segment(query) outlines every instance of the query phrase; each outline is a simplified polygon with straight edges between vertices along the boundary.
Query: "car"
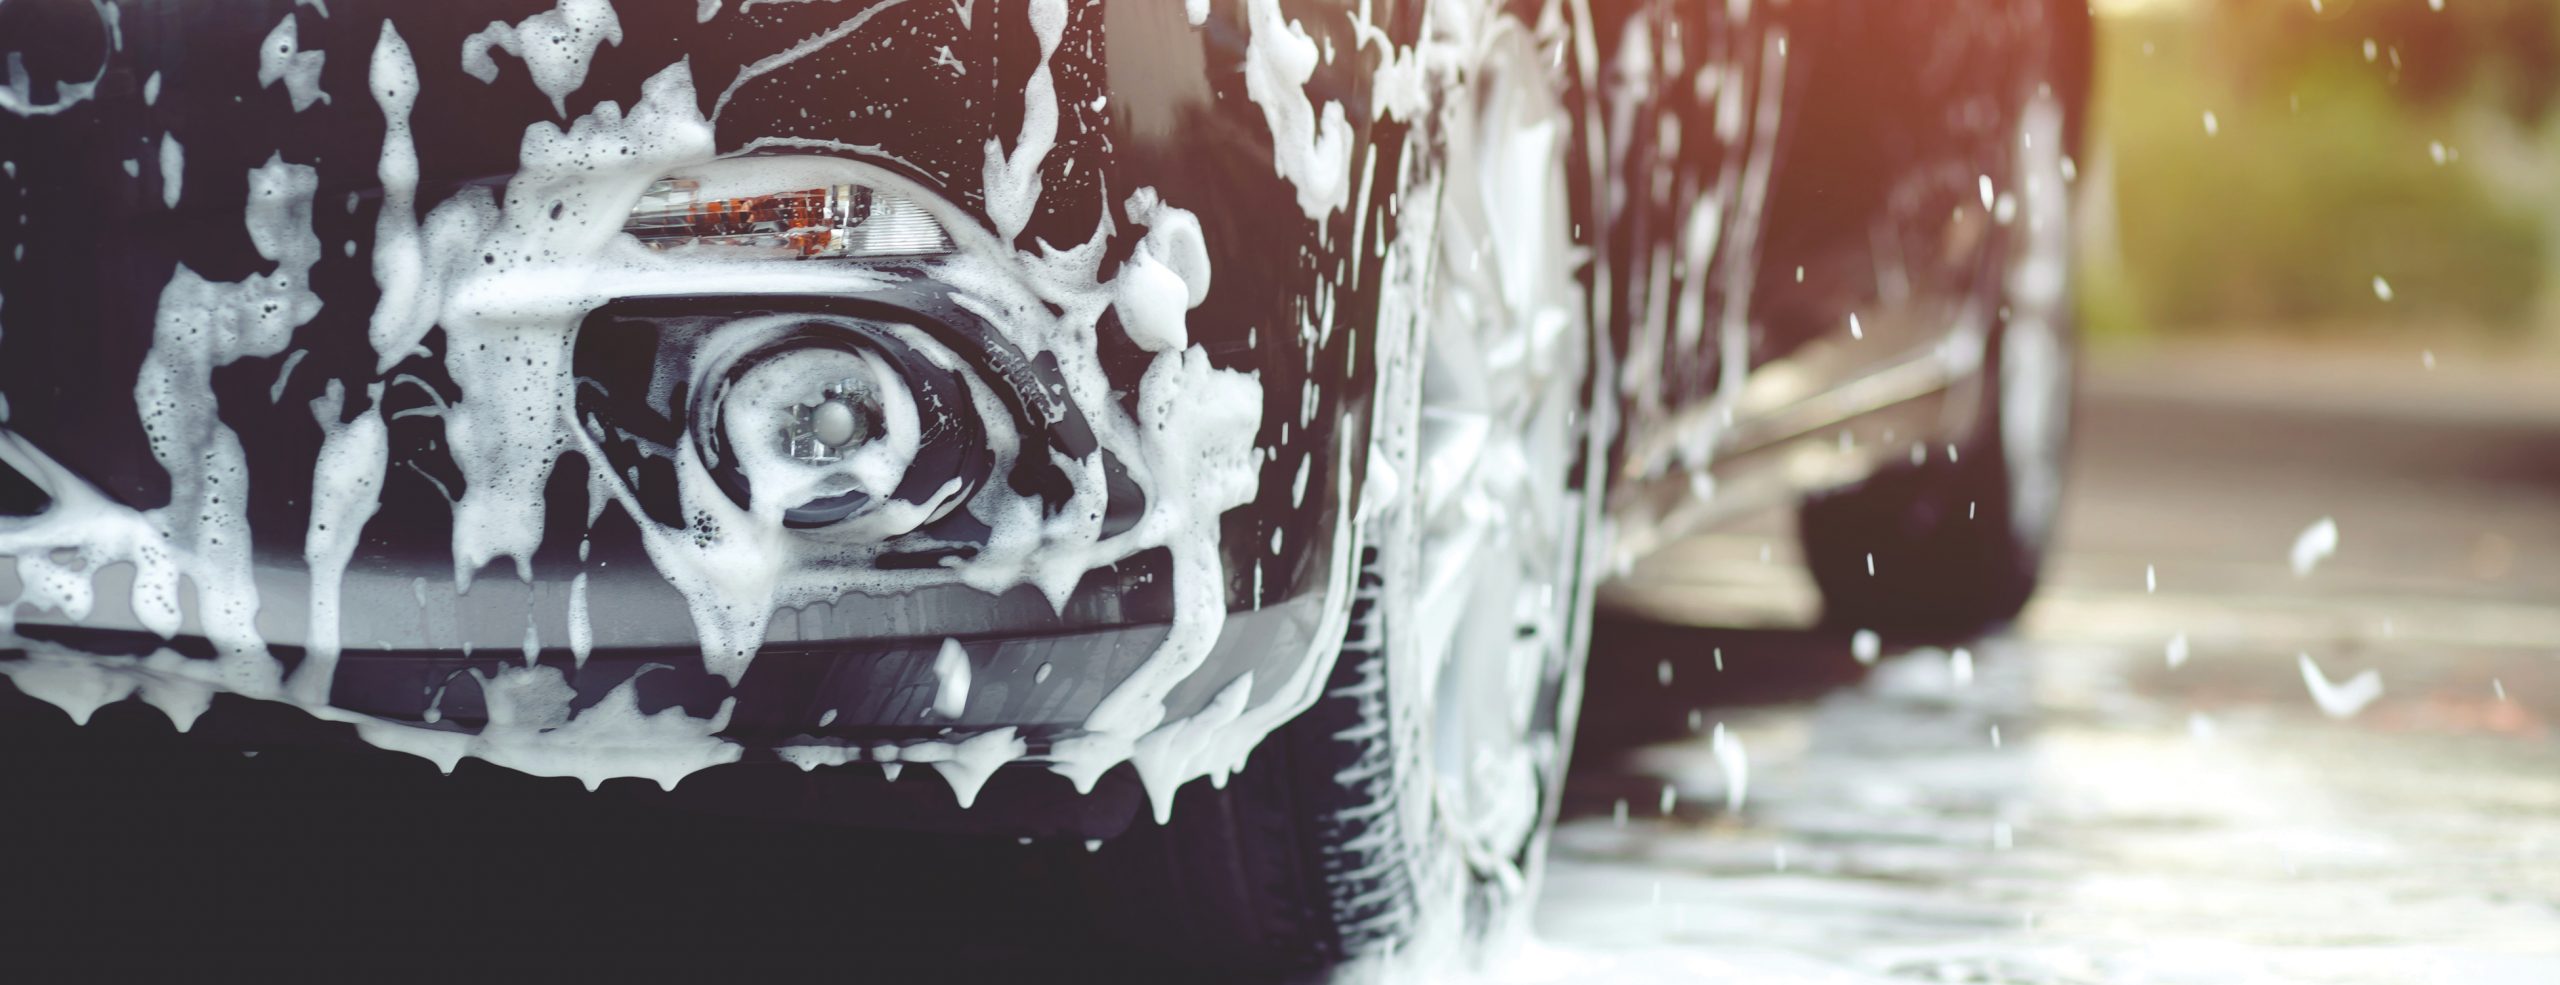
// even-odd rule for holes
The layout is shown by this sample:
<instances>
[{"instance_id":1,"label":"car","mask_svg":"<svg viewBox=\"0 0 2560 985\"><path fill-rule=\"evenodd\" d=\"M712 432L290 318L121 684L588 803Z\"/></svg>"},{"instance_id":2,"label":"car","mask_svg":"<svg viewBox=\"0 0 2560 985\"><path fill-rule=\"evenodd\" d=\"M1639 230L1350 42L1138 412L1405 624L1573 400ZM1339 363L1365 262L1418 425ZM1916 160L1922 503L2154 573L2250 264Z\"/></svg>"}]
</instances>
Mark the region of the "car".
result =
<instances>
[{"instance_id":1,"label":"car","mask_svg":"<svg viewBox=\"0 0 2560 985\"><path fill-rule=\"evenodd\" d=\"M1879 630L1962 632L2001 622L2026 602L2058 498L2074 356L2069 261L2090 23L2077 1L1311 0L854 0L838 2L13 0L0 6L0 199L0 539L0 676L76 720L133 697L210 742L332 741L622 787L652 781L678 802L815 813L840 824L1092 841L1092 902L1198 964L1279 968L1470 950L1524 919L1569 756L1598 583L1665 544L1723 519L1800 505L1804 552L1834 622Z\"/></svg>"}]
</instances>

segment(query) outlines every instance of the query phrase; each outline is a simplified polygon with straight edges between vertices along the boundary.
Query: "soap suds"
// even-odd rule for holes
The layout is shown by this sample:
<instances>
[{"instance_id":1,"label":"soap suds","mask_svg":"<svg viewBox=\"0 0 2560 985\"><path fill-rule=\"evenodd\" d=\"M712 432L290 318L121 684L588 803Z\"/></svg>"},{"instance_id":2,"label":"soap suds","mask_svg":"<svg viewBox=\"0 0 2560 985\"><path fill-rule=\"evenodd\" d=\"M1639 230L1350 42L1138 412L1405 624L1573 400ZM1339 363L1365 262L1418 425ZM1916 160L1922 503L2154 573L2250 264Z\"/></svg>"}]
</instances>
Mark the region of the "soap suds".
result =
<instances>
[{"instance_id":1,"label":"soap suds","mask_svg":"<svg viewBox=\"0 0 2560 985\"><path fill-rule=\"evenodd\" d=\"M2327 716L2333 719L2352 718L2384 693L2384 685L2378 670L2371 668L2364 669L2344 682L2332 683L2306 652L2298 654L2298 667L2316 706Z\"/></svg>"},{"instance_id":2,"label":"soap suds","mask_svg":"<svg viewBox=\"0 0 2560 985\"><path fill-rule=\"evenodd\" d=\"M744 86L809 54L849 38L876 16L902 4L906 0L878 0L874 4L828 30L812 36L788 48L747 65L714 102L711 117L716 120L737 92Z\"/></svg>"},{"instance_id":3,"label":"soap suds","mask_svg":"<svg viewBox=\"0 0 2560 985\"><path fill-rule=\"evenodd\" d=\"M1038 44L1039 59L1024 86L1022 127L1009 154L994 137L986 141L984 179L988 214L1003 242L1012 243L1026 226L1041 194L1041 165L1055 142L1059 109L1050 62L1066 25L1066 0L1027 0L1032 32Z\"/></svg>"},{"instance_id":4,"label":"soap suds","mask_svg":"<svg viewBox=\"0 0 2560 985\"><path fill-rule=\"evenodd\" d=\"M571 579L567 609L569 643L575 667L583 668L593 649L593 635L588 598L588 573L580 572Z\"/></svg>"},{"instance_id":5,"label":"soap suds","mask_svg":"<svg viewBox=\"0 0 2560 985\"><path fill-rule=\"evenodd\" d=\"M162 184L162 196L164 207L175 210L181 199L184 162L183 147L172 134L164 132L159 143L159 172Z\"/></svg>"},{"instance_id":6,"label":"soap suds","mask_svg":"<svg viewBox=\"0 0 2560 985\"><path fill-rule=\"evenodd\" d=\"M1328 100L1319 111L1305 90L1319 59L1318 47L1298 22L1283 19L1278 0L1246 0L1250 34L1244 62L1247 96L1262 110L1273 140L1275 170L1295 186L1299 205L1309 219L1320 221L1347 204L1352 134L1341 103Z\"/></svg>"},{"instance_id":7,"label":"soap suds","mask_svg":"<svg viewBox=\"0 0 2560 985\"><path fill-rule=\"evenodd\" d=\"M295 15L289 12L265 38L259 54L258 82L263 89L283 80L295 113L307 110L313 103L329 101L329 95L320 89L320 76L325 60L325 51L300 51Z\"/></svg>"},{"instance_id":8,"label":"soap suds","mask_svg":"<svg viewBox=\"0 0 2560 985\"><path fill-rule=\"evenodd\" d=\"M945 639L932 666L937 685L932 702L932 710L935 715L948 719L956 719L961 716L968 702L971 683L971 666L967 652L956 639Z\"/></svg>"},{"instance_id":9,"label":"soap suds","mask_svg":"<svg viewBox=\"0 0 2560 985\"><path fill-rule=\"evenodd\" d=\"M327 703L340 650L339 599L344 573L360 540L361 529L376 514L388 461L387 432L378 410L384 385L371 383L364 398L367 406L351 420L340 422L346 397L342 383L331 379L324 395L311 403L312 412L325 436L314 468L304 558L311 575L308 628L304 659L290 682L296 700L310 705Z\"/></svg>"},{"instance_id":10,"label":"soap suds","mask_svg":"<svg viewBox=\"0 0 2560 985\"><path fill-rule=\"evenodd\" d=\"M272 356L282 350L294 330L319 313L320 299L309 290L308 274L319 258L320 242L311 230L312 198L319 184L316 170L275 157L249 173L246 223L253 246L276 270L235 283L211 283L182 265L160 297L151 347L134 389L152 455L170 475L170 504L145 514L159 541L139 545L135 561L134 608L146 625L166 636L176 633L180 575L193 581L206 638L214 644L227 683L249 693L272 693L280 675L255 627L259 596L253 581L247 511L250 475L238 437L220 419L211 380L212 370L245 358Z\"/></svg>"},{"instance_id":11,"label":"soap suds","mask_svg":"<svg viewBox=\"0 0 2560 985\"><path fill-rule=\"evenodd\" d=\"M2294 575L2298 578L2309 576L2318 565L2337 551L2340 541L2340 532L2337 523L2331 517L2323 517L2299 533L2289 552L2289 564Z\"/></svg>"},{"instance_id":12,"label":"soap suds","mask_svg":"<svg viewBox=\"0 0 2560 985\"><path fill-rule=\"evenodd\" d=\"M671 790L686 774L739 760L744 748L717 736L726 727L736 699L724 699L719 711L709 719L692 718L679 705L648 714L638 711L637 673L585 710L573 710L574 693L558 667L501 667L492 675L470 674L482 691L488 722L476 733L420 728L368 719L356 721L360 736L378 747L422 756L449 773L463 757L475 758L537 776L575 777L592 790L609 777L639 777Z\"/></svg>"},{"instance_id":13,"label":"soap suds","mask_svg":"<svg viewBox=\"0 0 2560 985\"><path fill-rule=\"evenodd\" d=\"M762 485L745 507L717 491L689 440L675 464L685 525L655 524L572 417L569 346L584 315L611 298L649 295L710 277L746 293L848 293L888 284L886 274L838 265L743 266L640 249L619 231L634 200L658 176L709 165L716 153L687 63L653 74L629 109L609 100L573 120L528 127L504 189L476 185L424 203L412 126L420 76L409 44L386 23L374 49L367 81L386 128L373 176L383 191L370 250L379 296L365 332L381 382L334 380L312 411L323 434L305 548L312 598L305 662L289 688L256 630L244 453L220 416L209 380L220 365L279 355L320 307L306 280L321 250L310 224L317 171L276 157L251 174L246 226L273 272L218 284L181 268L168 284L135 398L174 496L164 510L125 509L2 430L0 454L55 494L43 516L0 524L0 553L17 557L26 601L84 618L95 571L117 561L135 565L132 608L153 632L177 633L181 584L192 584L216 662L54 655L0 666L27 690L76 710L138 694L185 725L216 690L292 703L325 720L355 723L365 740L451 766L464 756L588 783L632 775L670 786L689 771L738 759L743 748L719 737L729 710L703 720L674 707L643 716L631 681L580 710L559 666L508 666L454 682L482 689L490 719L478 733L376 720L325 704L337 653L339 585L391 467L381 393L416 376L393 371L438 331L451 389L404 413L440 416L445 445L464 480L452 499L455 585L504 558L529 582L552 470L574 449L589 463L590 517L615 504L636 520L653 564L691 606L707 669L736 681L754 657L773 611L861 591L886 594L957 582L996 593L1029 583L1061 607L1085 574L1161 548L1170 558L1174 621L1164 642L1043 760L1084 787L1114 764L1134 758L1160 816L1184 780L1233 771L1262 737L1317 697L1347 616L1355 538L1350 434L1331 477L1336 521L1322 621L1296 670L1255 704L1251 674L1228 682L1200 715L1167 722L1166 696L1199 669L1224 629L1227 599L1219 520L1259 491L1263 386L1254 375L1213 365L1186 322L1213 282L1198 217L1144 187L1123 202L1127 231L1102 214L1087 242L1021 252L1014 242L1042 203L1039 175L1057 149L1060 105L1052 65L1069 16L1065 0L1032 0L1027 11L1041 57L1024 89L1024 123L1009 145L989 140L983 179L994 235L926 189L841 158L720 162L767 179L804 173L910 195L947 226L957 250L926 270L1025 354L1050 359L1102 448L1125 464L1148 504L1135 527L1105 538L1102 455L1074 458L1018 432L982 381L970 381L999 475L1025 456L1047 456L1072 488L1059 504L993 484L955 505L957 484L882 521L888 528L961 507L992 529L979 554L946 567L894 571L874 564L877 541L803 536L779 524L780 495ZM1347 205L1351 134L1341 104L1307 99L1318 47L1269 0L1252 0L1248 86L1282 147L1275 164L1315 220ZM600 46L621 43L621 25L603 0L562 0L554 9L475 33L459 53L467 72L487 83L502 74L494 52L514 54L561 115ZM965 805L997 767L1031 755L1025 739L1001 729L871 752L870 762L931 762ZM303 51L290 14L260 49L260 86L282 83L297 110L321 101L322 51ZM1100 356L1106 313L1150 359L1126 409ZM856 33L892 0L748 66L721 96ZM581 666L594 646L584 572L568 580L568 647ZM934 702L947 718L966 711L966 652ZM913 458L913 448L866 463L865 485L889 484ZM163 196L176 203L182 149L163 136ZM795 746L784 757L808 766L865 757ZM1139 239L1107 277L1103 258L1123 232ZM939 360L959 358L922 335L901 339ZM1310 478L1302 457L1293 494L1302 501ZM1327 307L1307 345L1331 336ZM299 350L276 374L279 401Z\"/></svg>"},{"instance_id":14,"label":"soap suds","mask_svg":"<svg viewBox=\"0 0 2560 985\"><path fill-rule=\"evenodd\" d=\"M137 696L150 706L164 713L179 732L187 731L210 705L215 686L199 677L201 663L164 649L143 658L79 654L44 644L30 644L23 659L0 663L0 670L21 692L60 708L77 724L86 725L100 707Z\"/></svg>"},{"instance_id":15,"label":"soap suds","mask_svg":"<svg viewBox=\"0 0 2560 985\"><path fill-rule=\"evenodd\" d=\"M0 74L0 110L26 117L56 115L94 98L97 87L106 74L115 52L121 48L121 33L115 6L110 0L90 0L90 9L113 40L107 51L101 53L99 63L87 79L81 80L66 77L56 82L54 98L48 102L37 102L33 91L34 81L23 69L23 54L10 52ZM157 86L145 85L155 91Z\"/></svg>"},{"instance_id":16,"label":"soap suds","mask_svg":"<svg viewBox=\"0 0 2560 985\"><path fill-rule=\"evenodd\" d=\"M1199 221L1191 212L1162 204L1153 188L1141 188L1131 196L1124 207L1132 223L1149 229L1115 279L1114 311L1131 340L1151 353L1185 349L1190 343L1185 323L1187 311L1203 303L1209 290L1210 266Z\"/></svg>"},{"instance_id":17,"label":"soap suds","mask_svg":"<svg viewBox=\"0 0 2560 985\"><path fill-rule=\"evenodd\" d=\"M554 9L534 14L513 25L497 20L465 39L461 52L462 70L485 83L494 83L501 71L491 52L502 49L522 60L537 89L550 99L556 112L566 116L566 96L582 85L595 52L604 44L621 44L623 30L609 0L560 0Z\"/></svg>"}]
</instances>

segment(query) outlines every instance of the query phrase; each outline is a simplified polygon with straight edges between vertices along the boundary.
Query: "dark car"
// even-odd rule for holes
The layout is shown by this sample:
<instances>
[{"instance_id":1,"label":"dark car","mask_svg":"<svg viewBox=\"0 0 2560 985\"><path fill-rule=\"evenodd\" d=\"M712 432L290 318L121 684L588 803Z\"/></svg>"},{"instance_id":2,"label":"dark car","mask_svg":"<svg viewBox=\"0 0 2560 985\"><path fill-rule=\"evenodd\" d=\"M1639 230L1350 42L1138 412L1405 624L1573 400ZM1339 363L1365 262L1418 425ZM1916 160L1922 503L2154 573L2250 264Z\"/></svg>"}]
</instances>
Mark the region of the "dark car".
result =
<instances>
[{"instance_id":1,"label":"dark car","mask_svg":"<svg viewBox=\"0 0 2560 985\"><path fill-rule=\"evenodd\" d=\"M1804 553L1838 624L1958 633L2010 617L2027 599L2055 504L2071 377L2070 196L2087 75L2087 12L2077 0L1541 2L1237 0L557 0L8 0L0 5L0 555L0 675L75 718L135 696L212 741L276 742L283 731L598 783L640 777L697 800L781 799L849 824L1096 840L1097 904L1181 915L1178 949L1221 962L1291 965L1467 940L1515 916L1534 885L1572 734L1597 581L1714 519L1801 503Z\"/></svg>"}]
</instances>

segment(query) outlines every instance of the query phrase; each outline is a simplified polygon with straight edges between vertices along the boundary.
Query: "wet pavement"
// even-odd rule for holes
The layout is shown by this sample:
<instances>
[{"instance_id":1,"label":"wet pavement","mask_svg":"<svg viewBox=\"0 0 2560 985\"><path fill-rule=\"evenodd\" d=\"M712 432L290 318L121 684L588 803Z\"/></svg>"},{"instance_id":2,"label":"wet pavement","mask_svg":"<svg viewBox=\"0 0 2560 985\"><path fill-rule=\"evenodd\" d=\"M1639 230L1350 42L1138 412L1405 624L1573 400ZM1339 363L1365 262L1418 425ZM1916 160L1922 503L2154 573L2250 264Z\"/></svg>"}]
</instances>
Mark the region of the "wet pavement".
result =
<instances>
[{"instance_id":1,"label":"wet pavement","mask_svg":"<svg viewBox=\"0 0 2560 985\"><path fill-rule=\"evenodd\" d=\"M2047 590L2012 633L1974 641L1887 641L1878 664L1859 666L1846 631L1805 630L1814 606L1780 517L1690 543L1639 570L1618 599L1689 625L1613 621L1598 636L1580 746L1533 940L1485 975L1494 982L2512 983L2560 981L2560 443L2560 389L2535 369L2445 356L2431 375L2409 357L2311 368L2261 355L2112 362L2092 377L2061 545ZM992 852L980 841L874 838L815 823L633 811L618 800L468 762L451 778L416 760L244 757L175 737L155 712L126 702L77 731L11 693L0 721L0 981L236 979L262 965L288 980L748 979L758 973L855 981L1160 981L1080 919L1067 845ZM2337 553L2298 577L2288 558L2298 534L2325 516L2340 529ZM2308 657L2342 713L2370 670L2381 693L2343 718L2325 713L2301 667Z\"/></svg>"},{"instance_id":2,"label":"wet pavement","mask_svg":"<svg viewBox=\"0 0 2560 985\"><path fill-rule=\"evenodd\" d=\"M1713 628L1612 625L1600 641L1586 730L1537 925L1544 942L1497 976L1509 981L2560 982L2560 545L2560 428L2548 414L2555 386L2489 372L2365 388L2343 401L2321 386L2281 390L2171 362L2101 373L2083 407L2072 502L2050 587L2012 632L1959 647L1891 644L1871 672L1854 663L1846 634L1784 630L1813 617L1811 592L1789 568L1782 524L1701 540L1638 571L1633 602ZM2297 577L2288 556L2297 534L2325 515L2341 530L2337 554ZM2382 693L2358 709L2336 690L2324 710L2304 672L2305 657L2331 689L2372 670Z\"/></svg>"}]
</instances>

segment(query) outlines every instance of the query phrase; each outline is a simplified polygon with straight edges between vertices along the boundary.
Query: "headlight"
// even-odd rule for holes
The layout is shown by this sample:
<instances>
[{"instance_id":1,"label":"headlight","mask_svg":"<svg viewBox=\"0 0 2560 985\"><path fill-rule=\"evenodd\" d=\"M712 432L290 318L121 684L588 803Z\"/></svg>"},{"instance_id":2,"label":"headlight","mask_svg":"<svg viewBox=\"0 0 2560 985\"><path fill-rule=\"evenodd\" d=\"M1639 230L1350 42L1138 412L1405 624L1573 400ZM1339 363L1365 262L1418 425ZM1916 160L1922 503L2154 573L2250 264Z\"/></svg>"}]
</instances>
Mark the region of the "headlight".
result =
<instances>
[{"instance_id":1,"label":"headlight","mask_svg":"<svg viewBox=\"0 0 2560 985\"><path fill-rule=\"evenodd\" d=\"M729 195L698 177L670 177L656 182L642 195L624 230L656 250L717 250L720 254L765 259L880 259L936 255L952 250L952 242L937 220L921 206L898 194L855 184L836 184L767 194Z\"/></svg>"},{"instance_id":2,"label":"headlight","mask_svg":"<svg viewBox=\"0 0 2560 985\"><path fill-rule=\"evenodd\" d=\"M730 455L717 465L735 464L759 494L787 503L786 520L793 526L816 526L840 521L897 486L914 456L918 423L912 398L896 375L876 354L819 345L770 355L737 375L720 406L721 438Z\"/></svg>"},{"instance_id":3,"label":"headlight","mask_svg":"<svg viewBox=\"0 0 2560 985\"><path fill-rule=\"evenodd\" d=\"M895 537L944 515L987 479L991 455L962 372L910 347L883 325L865 320L817 317L781 328L751 321L731 327L754 341L736 357L709 365L691 414L697 442L714 483L741 507L778 506L784 525L800 529L833 528L848 536Z\"/></svg>"}]
</instances>

